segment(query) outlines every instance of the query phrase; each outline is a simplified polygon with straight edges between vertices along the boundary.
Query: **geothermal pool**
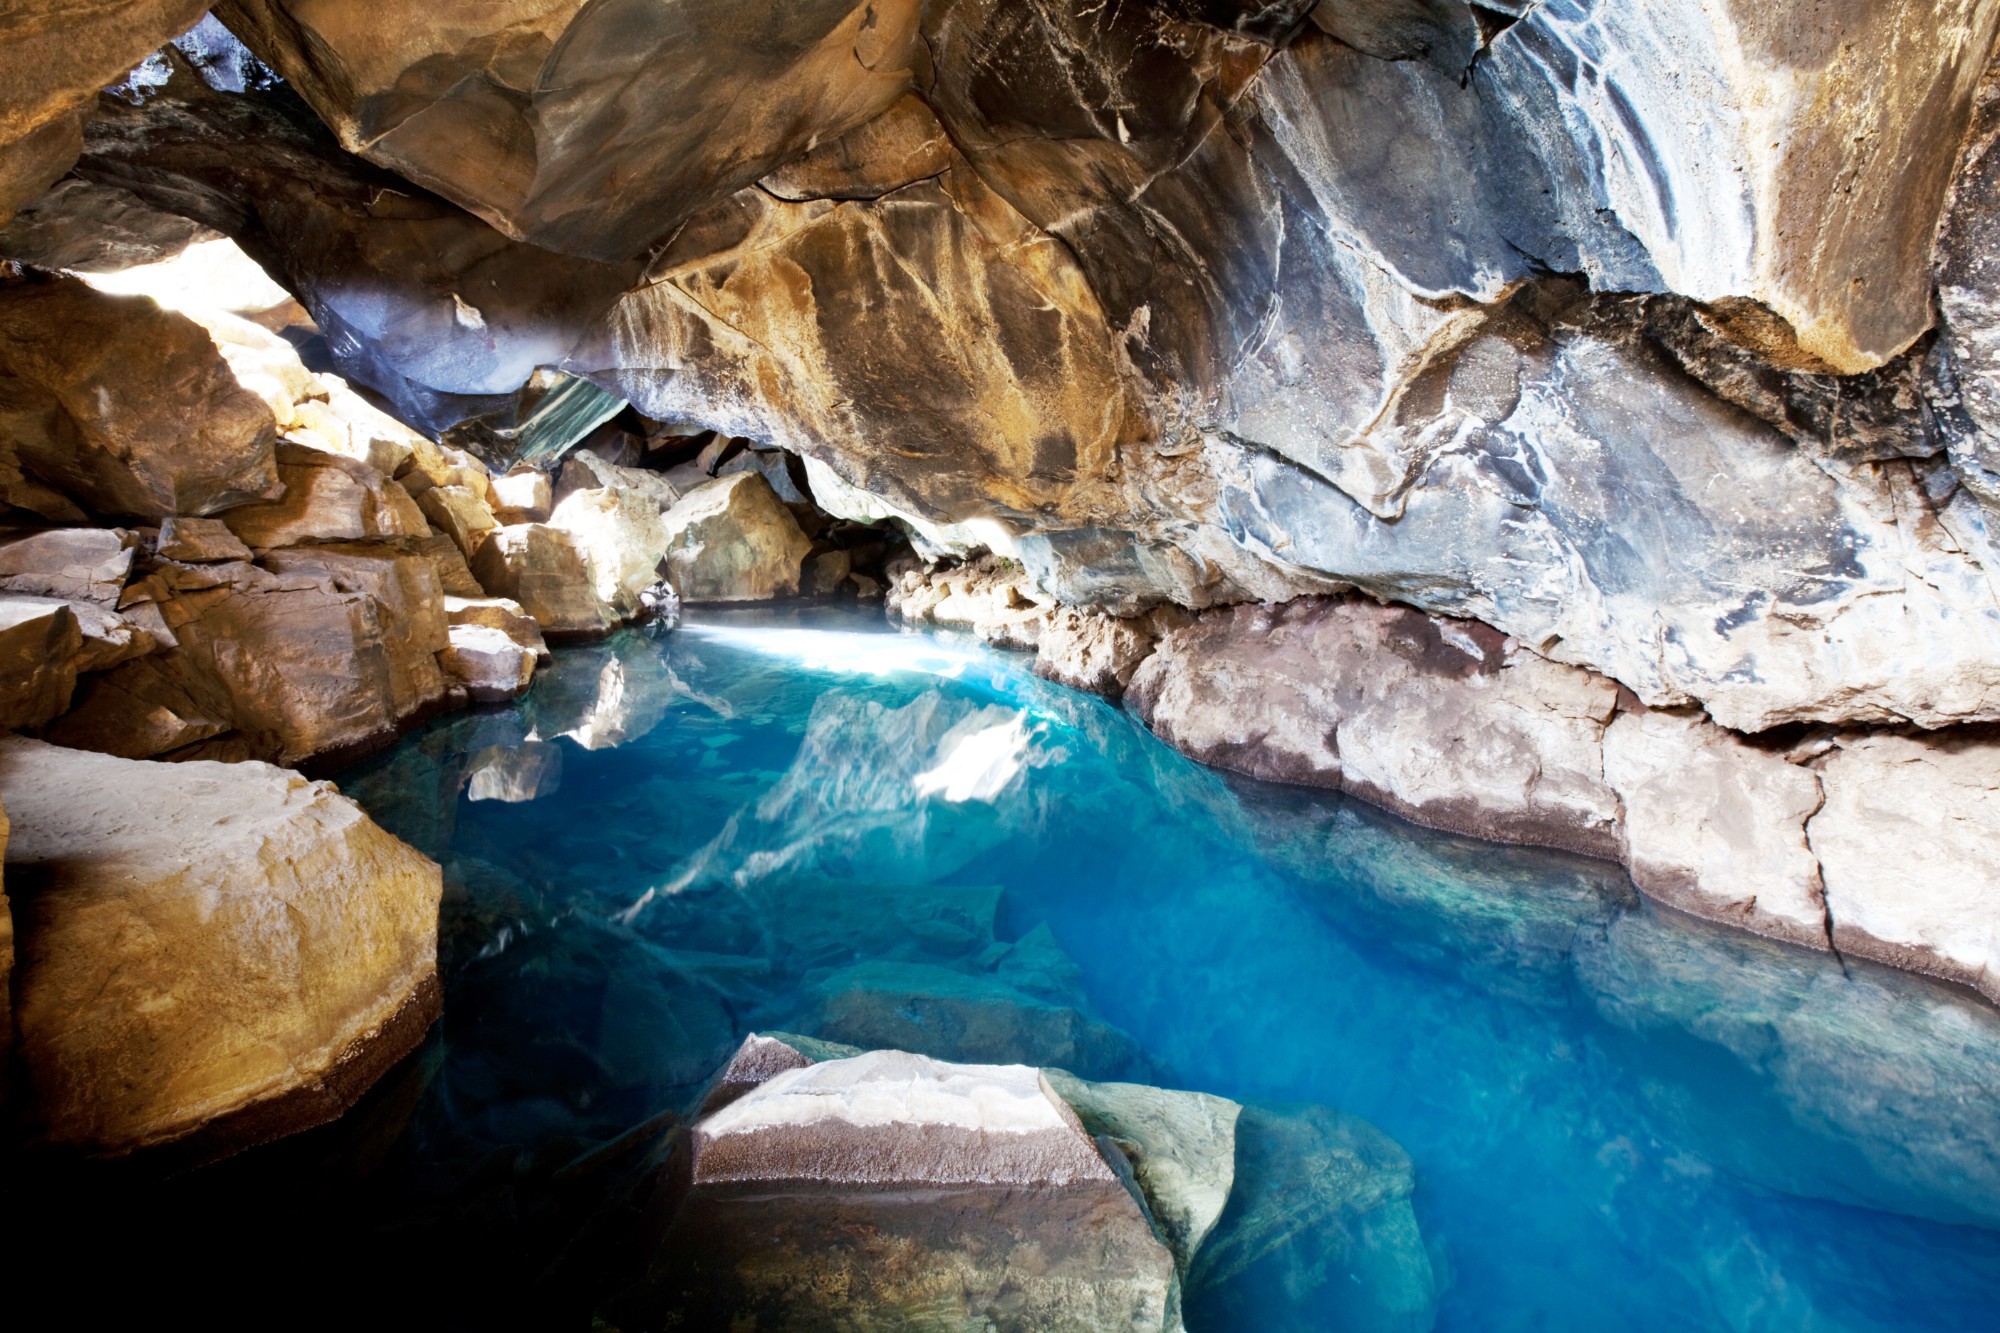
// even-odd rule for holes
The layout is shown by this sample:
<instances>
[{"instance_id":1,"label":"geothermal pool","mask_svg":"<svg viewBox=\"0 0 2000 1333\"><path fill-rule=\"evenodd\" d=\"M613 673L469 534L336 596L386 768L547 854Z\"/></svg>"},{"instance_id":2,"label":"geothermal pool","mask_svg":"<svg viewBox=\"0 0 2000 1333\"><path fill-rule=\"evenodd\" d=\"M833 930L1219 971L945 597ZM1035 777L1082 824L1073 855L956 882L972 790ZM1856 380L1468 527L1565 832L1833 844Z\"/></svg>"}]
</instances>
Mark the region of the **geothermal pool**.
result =
<instances>
[{"instance_id":1,"label":"geothermal pool","mask_svg":"<svg viewBox=\"0 0 2000 1333\"><path fill-rule=\"evenodd\" d=\"M25 1250L87 1236L106 1256L137 1254L154 1310L175 1309L203 1261L243 1266L270 1286L312 1291L306 1313L356 1309L427 1327L587 1327L614 1273L640 1259L646 1222L629 1194L653 1138L749 1031L780 1031L1216 1093L1265 1108L1297 1149L1239 1156L1239 1197L1187 1293L1188 1327L1202 1330L1990 1330L2000 1291L2000 1014L1965 993L1694 923L1639 900L1615 866L1435 835L1339 797L1236 781L1181 759L1114 706L1034 679L1024 658L885 625L875 612L695 613L678 630L565 649L519 707L444 718L340 782L385 825L444 863L445 1016L427 1046L342 1123L165 1185L63 1194Z\"/></svg>"}]
</instances>

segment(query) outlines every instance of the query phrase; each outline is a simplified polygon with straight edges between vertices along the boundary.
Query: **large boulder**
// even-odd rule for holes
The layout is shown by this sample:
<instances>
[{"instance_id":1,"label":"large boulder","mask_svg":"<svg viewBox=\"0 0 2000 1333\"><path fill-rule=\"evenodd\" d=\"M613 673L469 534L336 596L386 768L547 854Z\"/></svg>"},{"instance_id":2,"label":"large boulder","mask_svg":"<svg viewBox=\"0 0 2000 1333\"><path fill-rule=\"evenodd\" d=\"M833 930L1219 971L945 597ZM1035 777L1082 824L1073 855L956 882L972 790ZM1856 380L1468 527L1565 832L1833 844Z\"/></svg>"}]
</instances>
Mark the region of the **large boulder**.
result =
<instances>
[{"instance_id":1,"label":"large boulder","mask_svg":"<svg viewBox=\"0 0 2000 1333\"><path fill-rule=\"evenodd\" d=\"M544 523L504 526L488 534L472 559L472 571L488 595L514 601L548 633L566 635L599 635L614 626L619 618L599 595L587 555L571 533Z\"/></svg>"},{"instance_id":2,"label":"large boulder","mask_svg":"<svg viewBox=\"0 0 2000 1333\"><path fill-rule=\"evenodd\" d=\"M62 744L135 758L190 754L190 747L228 743L239 753L283 763L354 754L385 741L443 697L447 685L434 657L450 643L435 567L424 554L376 544L345 544L277 553L267 558L277 569L236 562L165 566L127 594L135 603L150 602L170 627L177 646L90 677L73 708L48 733Z\"/></svg>"},{"instance_id":3,"label":"large boulder","mask_svg":"<svg viewBox=\"0 0 2000 1333\"><path fill-rule=\"evenodd\" d=\"M273 451L276 423L267 405L241 386L202 327L143 298L104 296L74 278L0 282L0 415L6 422L4 446L0 446L0 497L20 508L67 521L82 517L75 505L95 515L157 519L174 514L203 515L283 493Z\"/></svg>"},{"instance_id":4,"label":"large boulder","mask_svg":"<svg viewBox=\"0 0 2000 1333\"><path fill-rule=\"evenodd\" d=\"M812 1329L835 1323L872 1327L967 1325L1015 1330L1178 1329L1176 1259L1071 1109L1036 1069L1020 1066L953 1065L888 1050L783 1069L699 1121L691 1133L688 1188L649 1285L662 1307L718 1324L753 1318L759 1327Z\"/></svg>"},{"instance_id":5,"label":"large boulder","mask_svg":"<svg viewBox=\"0 0 2000 1333\"><path fill-rule=\"evenodd\" d=\"M0 793L12 822L6 876L17 910L16 1018L32 1118L42 1140L65 1149L110 1157L172 1144L185 1159L202 1160L325 1121L340 1113L420 1040L437 1012L436 925L441 883L438 867L386 834L332 787L260 764L156 766L10 738L0 741Z\"/></svg>"},{"instance_id":6,"label":"large boulder","mask_svg":"<svg viewBox=\"0 0 2000 1333\"><path fill-rule=\"evenodd\" d=\"M285 487L282 499L231 508L222 518L234 534L247 545L258 550L318 541L355 541L384 538L418 538L430 535L429 523L406 491L367 463L287 440L277 446L278 471Z\"/></svg>"},{"instance_id":7,"label":"large boulder","mask_svg":"<svg viewBox=\"0 0 2000 1333\"><path fill-rule=\"evenodd\" d=\"M551 528L568 533L585 558L596 596L620 618L631 618L642 610L641 595L660 581L662 563L667 553L671 530L663 520L659 499L644 492L620 487L603 487L572 492L558 503L548 521Z\"/></svg>"},{"instance_id":8,"label":"large boulder","mask_svg":"<svg viewBox=\"0 0 2000 1333\"><path fill-rule=\"evenodd\" d=\"M760 473L742 472L715 479L690 491L666 513L666 564L676 592L688 603L758 601L797 594L803 561L812 544Z\"/></svg>"},{"instance_id":9,"label":"large boulder","mask_svg":"<svg viewBox=\"0 0 2000 1333\"><path fill-rule=\"evenodd\" d=\"M1987 738L1874 736L1844 738L1821 770L1826 802L1809 823L1810 843L1824 873L1826 902L1835 946L1845 952L1959 981L2000 1004L2000 886L1993 873L2000 860L2000 821L1994 814L2000 795L2000 743Z\"/></svg>"},{"instance_id":10,"label":"large boulder","mask_svg":"<svg viewBox=\"0 0 2000 1333\"><path fill-rule=\"evenodd\" d=\"M84 600L114 607L128 579L133 564L134 542L128 533L114 529L60 528L14 534L0 534L0 590L37 596Z\"/></svg>"},{"instance_id":11,"label":"large boulder","mask_svg":"<svg viewBox=\"0 0 2000 1333\"><path fill-rule=\"evenodd\" d=\"M0 597L0 727L19 729L38 727L68 709L75 686L83 638L74 609L65 604L38 598Z\"/></svg>"}]
</instances>

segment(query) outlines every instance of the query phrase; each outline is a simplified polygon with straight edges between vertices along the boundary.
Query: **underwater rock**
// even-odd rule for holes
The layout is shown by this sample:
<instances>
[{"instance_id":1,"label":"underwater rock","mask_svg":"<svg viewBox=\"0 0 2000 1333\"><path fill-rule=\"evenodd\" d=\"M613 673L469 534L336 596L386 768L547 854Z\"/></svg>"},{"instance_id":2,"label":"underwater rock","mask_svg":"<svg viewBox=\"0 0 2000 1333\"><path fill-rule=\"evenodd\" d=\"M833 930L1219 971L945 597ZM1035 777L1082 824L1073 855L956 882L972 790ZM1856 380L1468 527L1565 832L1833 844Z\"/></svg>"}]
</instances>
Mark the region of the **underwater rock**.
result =
<instances>
[{"instance_id":1,"label":"underwater rock","mask_svg":"<svg viewBox=\"0 0 2000 1333\"><path fill-rule=\"evenodd\" d=\"M11 738L0 743L0 787L12 824L7 879L17 910L16 1016L33 1120L48 1144L110 1157L172 1144L181 1161L207 1160L333 1118L416 1045L438 1011L435 920L441 885L437 866L383 832L329 785L256 763L156 766Z\"/></svg>"},{"instance_id":2,"label":"underwater rock","mask_svg":"<svg viewBox=\"0 0 2000 1333\"><path fill-rule=\"evenodd\" d=\"M490 746L470 756L467 767L466 794L468 800L521 803L553 795L560 787L562 768L562 747L550 742L529 741L509 746Z\"/></svg>"},{"instance_id":3,"label":"underwater rock","mask_svg":"<svg viewBox=\"0 0 2000 1333\"><path fill-rule=\"evenodd\" d=\"M690 490L665 514L667 571L677 593L686 603L760 601L798 594L802 563L812 545L760 473L741 472L721 477Z\"/></svg>"},{"instance_id":4,"label":"underwater rock","mask_svg":"<svg viewBox=\"0 0 2000 1333\"><path fill-rule=\"evenodd\" d=\"M205 515L282 493L273 450L275 422L267 406L240 385L201 326L146 299L102 295L72 277L0 282L0 385L5 391L6 447L0 450L0 500L59 521L78 521L84 514L158 519L171 515Z\"/></svg>"}]
</instances>

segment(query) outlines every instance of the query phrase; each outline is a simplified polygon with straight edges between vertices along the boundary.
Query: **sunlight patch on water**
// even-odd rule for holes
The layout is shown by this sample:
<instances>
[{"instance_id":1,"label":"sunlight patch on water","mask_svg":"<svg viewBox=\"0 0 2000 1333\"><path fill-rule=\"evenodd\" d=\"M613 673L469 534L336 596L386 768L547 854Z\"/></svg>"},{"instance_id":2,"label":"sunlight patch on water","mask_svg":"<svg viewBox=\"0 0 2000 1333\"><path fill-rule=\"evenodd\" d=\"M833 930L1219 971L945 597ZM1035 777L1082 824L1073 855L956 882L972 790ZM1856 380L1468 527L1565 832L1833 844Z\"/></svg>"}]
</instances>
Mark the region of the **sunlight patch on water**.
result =
<instances>
[{"instance_id":1,"label":"sunlight patch on water","mask_svg":"<svg viewBox=\"0 0 2000 1333\"><path fill-rule=\"evenodd\" d=\"M686 624L677 633L725 647L746 650L791 661L805 670L876 676L908 672L955 680L987 661L981 652L970 648L958 648L926 636L789 628L755 628L710 624Z\"/></svg>"}]
</instances>

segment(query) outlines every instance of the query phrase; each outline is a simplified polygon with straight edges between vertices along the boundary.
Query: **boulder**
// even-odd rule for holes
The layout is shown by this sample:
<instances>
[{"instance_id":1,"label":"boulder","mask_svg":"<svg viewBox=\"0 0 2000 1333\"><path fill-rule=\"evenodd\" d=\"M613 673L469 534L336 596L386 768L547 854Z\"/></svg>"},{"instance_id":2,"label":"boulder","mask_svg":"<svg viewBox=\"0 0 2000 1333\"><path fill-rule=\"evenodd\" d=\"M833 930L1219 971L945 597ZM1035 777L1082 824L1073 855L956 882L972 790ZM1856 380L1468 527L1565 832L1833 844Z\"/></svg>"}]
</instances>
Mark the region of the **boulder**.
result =
<instances>
[{"instance_id":1,"label":"boulder","mask_svg":"<svg viewBox=\"0 0 2000 1333\"><path fill-rule=\"evenodd\" d=\"M760 473L737 473L697 486L666 513L667 567L676 592L688 603L768 600L797 594L802 564L812 545Z\"/></svg>"},{"instance_id":2,"label":"boulder","mask_svg":"<svg viewBox=\"0 0 2000 1333\"><path fill-rule=\"evenodd\" d=\"M31 595L93 602L114 607L130 574L134 553L131 535L115 529L59 528L13 536L0 535L0 590Z\"/></svg>"},{"instance_id":3,"label":"boulder","mask_svg":"<svg viewBox=\"0 0 2000 1333\"><path fill-rule=\"evenodd\" d=\"M61 744L143 759L230 737L256 756L288 764L377 745L443 696L446 684L434 656L449 644L434 567L424 555L368 544L284 552L275 558L288 572L280 573L243 563L166 566L127 596L152 598L179 645L90 677L75 706L48 734Z\"/></svg>"},{"instance_id":4,"label":"boulder","mask_svg":"<svg viewBox=\"0 0 2000 1333\"><path fill-rule=\"evenodd\" d=\"M620 488L639 492L655 502L663 513L681 499L681 493L662 473L646 469L620 466L610 462L589 448L579 448L568 456L554 485L553 500L558 503L576 491L603 488Z\"/></svg>"},{"instance_id":5,"label":"boulder","mask_svg":"<svg viewBox=\"0 0 2000 1333\"><path fill-rule=\"evenodd\" d=\"M455 595L447 589L444 603L447 620L452 627L477 626L497 630L541 661L547 661L551 656L539 625L518 603L504 598L471 598Z\"/></svg>"},{"instance_id":6,"label":"boulder","mask_svg":"<svg viewBox=\"0 0 2000 1333\"><path fill-rule=\"evenodd\" d=\"M654 499L639 491L607 487L573 492L557 504L549 520L550 528L568 533L585 558L597 597L621 619L637 616L642 607L641 594L660 581L662 560L668 548L669 530Z\"/></svg>"},{"instance_id":7,"label":"boulder","mask_svg":"<svg viewBox=\"0 0 2000 1333\"><path fill-rule=\"evenodd\" d=\"M1476 622L1453 621L1357 599L1307 599L1277 607L1238 607L1206 613L1185 628L1169 631L1133 678L1130 695L1139 714L1162 737L1203 761L1268 779L1347 790L1423 824L1478 836L1615 857L1619 851L1619 799L1603 779L1602 736L1616 709L1617 687L1600 676L1544 660Z\"/></svg>"},{"instance_id":8,"label":"boulder","mask_svg":"<svg viewBox=\"0 0 2000 1333\"><path fill-rule=\"evenodd\" d=\"M143 298L104 296L73 278L0 283L0 411L7 423L3 463L97 515L157 519L176 514L205 515L282 493L273 448L276 424L267 406L238 383L202 327ZM17 487L1 499L41 513L49 506L30 490Z\"/></svg>"},{"instance_id":9,"label":"boulder","mask_svg":"<svg viewBox=\"0 0 2000 1333\"><path fill-rule=\"evenodd\" d=\"M154 549L164 558L187 563L208 563L252 560L252 552L222 519L168 517L162 523Z\"/></svg>"},{"instance_id":10,"label":"boulder","mask_svg":"<svg viewBox=\"0 0 2000 1333\"><path fill-rule=\"evenodd\" d=\"M1845 737L1819 770L1826 800L1807 827L1821 869L1834 946L1843 952L1965 983L2000 1004L2000 893L1992 869L2000 863L2000 822L1994 814L2000 791L2000 743L1983 736L1922 737L1887 734Z\"/></svg>"},{"instance_id":11,"label":"boulder","mask_svg":"<svg viewBox=\"0 0 2000 1333\"><path fill-rule=\"evenodd\" d=\"M705 1324L755 1320L759 1328L878 1327L949 1324L1023 1330L1178 1329L1177 1276L1173 1254L1155 1235L1144 1208L1047 1080L1032 1067L947 1064L893 1050L783 1069L706 1116L691 1130L687 1189L648 1282L650 1299Z\"/></svg>"},{"instance_id":12,"label":"boulder","mask_svg":"<svg viewBox=\"0 0 2000 1333\"><path fill-rule=\"evenodd\" d=\"M438 655L439 664L447 675L464 686L475 702L492 703L516 699L530 687L538 659L534 650L524 647L501 629L475 624L460 624L451 626L448 646Z\"/></svg>"},{"instance_id":13,"label":"boulder","mask_svg":"<svg viewBox=\"0 0 2000 1333\"><path fill-rule=\"evenodd\" d=\"M439 1010L435 932L441 885L438 867L382 831L331 786L257 763L164 766L0 739L0 795L13 822L6 873L17 909L16 1018L31 1119L45 1143L90 1155L115 1156L172 1145L182 1161L204 1160L332 1119L417 1044Z\"/></svg>"},{"instance_id":14,"label":"boulder","mask_svg":"<svg viewBox=\"0 0 2000 1333\"><path fill-rule=\"evenodd\" d=\"M83 637L73 610L65 603L34 598L0 597L0 728L21 729L38 727L68 709L75 686Z\"/></svg>"},{"instance_id":15,"label":"boulder","mask_svg":"<svg viewBox=\"0 0 2000 1333\"><path fill-rule=\"evenodd\" d=\"M1157 637L1144 620L1118 618L1065 607L1052 610L1045 618L1036 639L1036 674L1073 688L1118 700L1145 659L1153 653Z\"/></svg>"},{"instance_id":16,"label":"boulder","mask_svg":"<svg viewBox=\"0 0 2000 1333\"><path fill-rule=\"evenodd\" d=\"M548 474L537 468L519 468L492 479L493 513L502 525L542 522L548 519L554 503L553 487Z\"/></svg>"},{"instance_id":17,"label":"boulder","mask_svg":"<svg viewBox=\"0 0 2000 1333\"><path fill-rule=\"evenodd\" d=\"M104 670L150 652L172 638L162 623L155 621L152 629L140 622L148 618L136 612L131 617L112 610L101 602L72 599L15 596L0 597L0 603L12 607L14 617L33 617L35 608L66 608L72 615L82 638L74 659L74 670L80 673Z\"/></svg>"},{"instance_id":18,"label":"boulder","mask_svg":"<svg viewBox=\"0 0 2000 1333\"><path fill-rule=\"evenodd\" d=\"M473 573L488 595L517 602L548 634L600 634L617 624L617 617L599 596L587 558L572 534L546 524L522 524L498 528L482 543L472 563Z\"/></svg>"},{"instance_id":19,"label":"boulder","mask_svg":"<svg viewBox=\"0 0 2000 1333\"><path fill-rule=\"evenodd\" d=\"M1813 948L1828 948L1826 910L1819 864L1807 842L1806 824L1823 802L1819 776L1781 753L1759 748L1697 716L1648 712L1622 714L1604 731L1604 777L1623 805L1622 857L1638 887L1652 897L1710 920L1733 922L1760 934Z\"/></svg>"},{"instance_id":20,"label":"boulder","mask_svg":"<svg viewBox=\"0 0 2000 1333\"><path fill-rule=\"evenodd\" d=\"M147 0L106 9L84 9L51 0L29 0L9 7L0 21L0 40L11 54L5 90L0 92L0 202L0 224L68 171L82 146L82 124L101 89L113 83L170 38L190 28L205 10L200 0Z\"/></svg>"},{"instance_id":21,"label":"boulder","mask_svg":"<svg viewBox=\"0 0 2000 1333\"><path fill-rule=\"evenodd\" d=\"M450 538L469 561L487 535L501 525L496 516L470 487L449 485L426 487L417 497L418 507L434 526Z\"/></svg>"},{"instance_id":22,"label":"boulder","mask_svg":"<svg viewBox=\"0 0 2000 1333\"><path fill-rule=\"evenodd\" d=\"M319 541L357 541L381 538L411 538L428 536L430 529L417 505L403 489L366 463L285 440L277 446L278 469L286 490L282 499L230 508L223 520L240 540L259 550Z\"/></svg>"}]
</instances>

